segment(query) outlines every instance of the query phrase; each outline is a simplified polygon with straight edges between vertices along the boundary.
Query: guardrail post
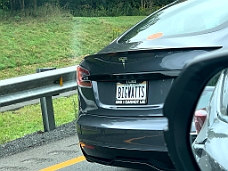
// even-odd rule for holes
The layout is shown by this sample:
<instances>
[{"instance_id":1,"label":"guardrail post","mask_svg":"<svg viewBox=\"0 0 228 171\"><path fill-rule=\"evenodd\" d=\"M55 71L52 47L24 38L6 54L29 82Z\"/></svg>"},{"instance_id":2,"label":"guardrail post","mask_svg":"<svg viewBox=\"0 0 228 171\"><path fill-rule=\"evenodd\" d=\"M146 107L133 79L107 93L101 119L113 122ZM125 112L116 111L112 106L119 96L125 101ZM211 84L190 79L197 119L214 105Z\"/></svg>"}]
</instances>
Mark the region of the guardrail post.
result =
<instances>
[{"instance_id":1,"label":"guardrail post","mask_svg":"<svg viewBox=\"0 0 228 171\"><path fill-rule=\"evenodd\" d=\"M46 97L44 97L40 98L40 102L41 106L42 114L44 129L45 132L48 132L55 129L55 125L54 112L53 108L52 97L50 96Z\"/></svg>"},{"instance_id":2,"label":"guardrail post","mask_svg":"<svg viewBox=\"0 0 228 171\"><path fill-rule=\"evenodd\" d=\"M44 129L45 132L48 132L55 129L55 124L54 113L52 100L52 96L47 96L49 97L44 97L40 98L41 109L42 113L42 117L43 121ZM37 73L55 69L57 68L38 68L36 71Z\"/></svg>"}]
</instances>

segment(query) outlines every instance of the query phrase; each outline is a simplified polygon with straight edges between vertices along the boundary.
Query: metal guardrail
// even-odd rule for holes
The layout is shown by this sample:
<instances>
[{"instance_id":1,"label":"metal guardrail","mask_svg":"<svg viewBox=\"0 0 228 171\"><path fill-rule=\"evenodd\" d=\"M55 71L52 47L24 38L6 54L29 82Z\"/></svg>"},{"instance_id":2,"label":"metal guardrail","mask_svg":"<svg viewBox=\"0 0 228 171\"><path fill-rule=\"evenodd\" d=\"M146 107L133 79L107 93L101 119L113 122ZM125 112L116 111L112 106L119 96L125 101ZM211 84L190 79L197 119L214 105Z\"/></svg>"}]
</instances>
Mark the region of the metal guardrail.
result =
<instances>
[{"instance_id":1,"label":"metal guardrail","mask_svg":"<svg viewBox=\"0 0 228 171\"><path fill-rule=\"evenodd\" d=\"M41 72L34 74L3 80L0 80L0 107L22 102L36 99L40 98L42 114L44 127L44 131L50 131L55 129L54 111L52 101L52 96L69 91L76 90L77 86L76 79L76 66L71 66L73 67L69 67Z\"/></svg>"}]
</instances>

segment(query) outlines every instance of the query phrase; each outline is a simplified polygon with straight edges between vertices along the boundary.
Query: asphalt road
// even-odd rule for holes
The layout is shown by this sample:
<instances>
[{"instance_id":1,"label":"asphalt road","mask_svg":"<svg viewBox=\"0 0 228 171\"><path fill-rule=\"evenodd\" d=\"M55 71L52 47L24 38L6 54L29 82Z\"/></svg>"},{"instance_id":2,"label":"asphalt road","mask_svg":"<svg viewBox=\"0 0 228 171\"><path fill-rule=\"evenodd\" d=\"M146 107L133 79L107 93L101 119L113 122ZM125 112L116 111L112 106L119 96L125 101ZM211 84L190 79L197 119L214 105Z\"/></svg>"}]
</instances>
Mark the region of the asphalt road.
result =
<instances>
[{"instance_id":1,"label":"asphalt road","mask_svg":"<svg viewBox=\"0 0 228 171\"><path fill-rule=\"evenodd\" d=\"M100 171L137 171L132 169L104 166L99 164L91 163L87 162L84 158L79 148L78 144L78 140L76 135L74 135L57 141L53 141L48 143L44 145L33 147L22 152L12 155L0 158L0 171L50 171L54 170L67 171L95 171L93 170Z\"/></svg>"},{"instance_id":2,"label":"asphalt road","mask_svg":"<svg viewBox=\"0 0 228 171\"><path fill-rule=\"evenodd\" d=\"M82 154L78 144L78 138L77 140L75 125L76 121L63 125L50 132L35 132L34 134L28 135L6 144L0 145L0 171L52 171L56 170L63 171L103 171L138 171L140 170L131 169L116 167L104 166L99 164L87 162ZM24 106L39 102L39 100L32 101L21 103L10 106L0 108L0 112L8 110L14 110ZM65 93L64 96L68 96L76 93L74 92ZM57 98L57 96L53 98Z\"/></svg>"}]
</instances>

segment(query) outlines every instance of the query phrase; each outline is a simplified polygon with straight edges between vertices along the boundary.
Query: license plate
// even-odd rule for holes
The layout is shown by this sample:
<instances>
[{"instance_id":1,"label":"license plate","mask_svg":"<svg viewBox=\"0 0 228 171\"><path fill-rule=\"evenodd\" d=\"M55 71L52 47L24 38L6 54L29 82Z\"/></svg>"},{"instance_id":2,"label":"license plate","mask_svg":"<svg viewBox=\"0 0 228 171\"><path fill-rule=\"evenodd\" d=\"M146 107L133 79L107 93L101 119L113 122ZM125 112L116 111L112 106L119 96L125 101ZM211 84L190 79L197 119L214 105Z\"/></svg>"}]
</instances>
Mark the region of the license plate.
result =
<instances>
[{"instance_id":1,"label":"license plate","mask_svg":"<svg viewBox=\"0 0 228 171\"><path fill-rule=\"evenodd\" d=\"M116 88L116 104L146 104L147 102L147 86L146 81L145 81L141 83L137 83L125 84L117 83Z\"/></svg>"}]
</instances>

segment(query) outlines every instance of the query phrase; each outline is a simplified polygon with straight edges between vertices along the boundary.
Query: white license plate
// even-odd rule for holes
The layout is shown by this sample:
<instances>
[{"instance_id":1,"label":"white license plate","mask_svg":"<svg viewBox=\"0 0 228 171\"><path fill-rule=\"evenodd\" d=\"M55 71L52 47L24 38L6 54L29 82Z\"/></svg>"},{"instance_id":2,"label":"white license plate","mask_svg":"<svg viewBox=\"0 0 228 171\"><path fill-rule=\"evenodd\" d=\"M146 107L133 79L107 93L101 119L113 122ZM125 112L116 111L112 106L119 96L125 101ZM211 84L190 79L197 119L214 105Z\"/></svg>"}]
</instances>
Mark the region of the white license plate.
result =
<instances>
[{"instance_id":1,"label":"white license plate","mask_svg":"<svg viewBox=\"0 0 228 171\"><path fill-rule=\"evenodd\" d=\"M144 82L135 84L136 83L130 84L125 84L117 83L116 88L116 104L146 104L147 102L147 85L145 80Z\"/></svg>"}]
</instances>

